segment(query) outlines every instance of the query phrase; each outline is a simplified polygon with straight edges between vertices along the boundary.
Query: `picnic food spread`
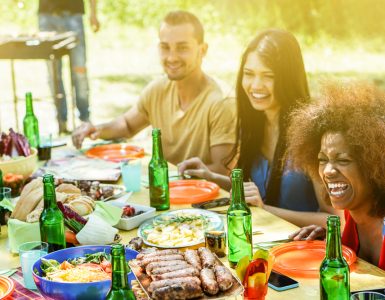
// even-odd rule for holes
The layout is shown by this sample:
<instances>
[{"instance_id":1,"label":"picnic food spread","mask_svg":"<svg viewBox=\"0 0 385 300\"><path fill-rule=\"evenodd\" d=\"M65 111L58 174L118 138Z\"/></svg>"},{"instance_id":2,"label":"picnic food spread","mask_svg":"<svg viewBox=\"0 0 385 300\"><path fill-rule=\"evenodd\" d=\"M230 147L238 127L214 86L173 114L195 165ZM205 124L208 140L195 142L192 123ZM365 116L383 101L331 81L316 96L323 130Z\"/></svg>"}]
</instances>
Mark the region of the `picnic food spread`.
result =
<instances>
[{"instance_id":1,"label":"picnic food spread","mask_svg":"<svg viewBox=\"0 0 385 300\"><path fill-rule=\"evenodd\" d=\"M15 207L10 217L21 221L25 221L30 223L38 221L44 204L43 197L43 184L41 178L38 178L33 180L25 186L21 193L20 198L17 202ZM81 190L71 184L62 184L56 188L56 197L58 201L68 206L79 214L84 216L90 213L94 210L95 204L94 200L87 196L81 195Z\"/></svg>"},{"instance_id":2,"label":"picnic food spread","mask_svg":"<svg viewBox=\"0 0 385 300\"><path fill-rule=\"evenodd\" d=\"M61 263L55 260L49 259L49 260L42 258L41 268L44 274L43 278L53 281L66 282L70 282L74 283L79 282L91 282L111 279L111 258L109 253L102 252L91 254L87 254L83 257L79 257L72 259L66 260Z\"/></svg>"},{"instance_id":3,"label":"picnic food spread","mask_svg":"<svg viewBox=\"0 0 385 300\"><path fill-rule=\"evenodd\" d=\"M211 229L221 229L223 226L222 220L217 216L219 215L207 211L195 209L184 209L182 210L170 211L157 216L152 219L145 222L139 227L138 233L144 240L146 244L158 247L185 247L205 242L204 241L204 231Z\"/></svg>"},{"instance_id":4,"label":"picnic food spread","mask_svg":"<svg viewBox=\"0 0 385 300\"><path fill-rule=\"evenodd\" d=\"M138 254L137 258L129 263L140 284L152 299L190 299L195 298L204 299L208 296L229 296L242 288L239 283L233 276L229 270L205 247L202 247L197 250L192 250L188 249L183 252L177 249L159 250L154 250L150 252Z\"/></svg>"}]
</instances>

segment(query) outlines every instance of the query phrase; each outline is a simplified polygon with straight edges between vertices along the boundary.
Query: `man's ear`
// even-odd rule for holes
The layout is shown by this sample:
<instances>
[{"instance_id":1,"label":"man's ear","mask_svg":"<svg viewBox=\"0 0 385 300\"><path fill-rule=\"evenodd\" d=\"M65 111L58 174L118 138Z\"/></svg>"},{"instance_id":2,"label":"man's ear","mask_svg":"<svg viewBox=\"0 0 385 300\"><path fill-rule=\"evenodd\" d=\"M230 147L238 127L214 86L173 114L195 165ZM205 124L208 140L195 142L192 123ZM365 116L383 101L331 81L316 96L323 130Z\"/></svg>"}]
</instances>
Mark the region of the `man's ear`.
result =
<instances>
[{"instance_id":1,"label":"man's ear","mask_svg":"<svg viewBox=\"0 0 385 300\"><path fill-rule=\"evenodd\" d=\"M203 58L207 53L208 49L208 44L203 42L203 44L202 42L200 46L201 48L201 52Z\"/></svg>"}]
</instances>

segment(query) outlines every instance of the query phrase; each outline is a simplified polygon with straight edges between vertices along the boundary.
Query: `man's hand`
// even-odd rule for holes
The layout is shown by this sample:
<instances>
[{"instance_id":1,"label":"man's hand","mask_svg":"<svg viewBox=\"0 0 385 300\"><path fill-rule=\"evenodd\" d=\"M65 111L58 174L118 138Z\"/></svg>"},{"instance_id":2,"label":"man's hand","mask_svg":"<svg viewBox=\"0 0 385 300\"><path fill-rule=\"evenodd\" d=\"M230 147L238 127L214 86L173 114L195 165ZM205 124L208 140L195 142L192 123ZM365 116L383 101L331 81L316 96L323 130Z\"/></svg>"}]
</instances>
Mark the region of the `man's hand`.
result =
<instances>
[{"instance_id":1,"label":"man's hand","mask_svg":"<svg viewBox=\"0 0 385 300\"><path fill-rule=\"evenodd\" d=\"M208 180L212 177L212 173L204 163L198 157L194 157L186 160L178 164L178 173L183 176L184 175L194 176Z\"/></svg>"},{"instance_id":2,"label":"man's hand","mask_svg":"<svg viewBox=\"0 0 385 300\"><path fill-rule=\"evenodd\" d=\"M81 148L82 143L85 138L88 137L94 140L98 138L100 134L99 130L93 125L89 122L85 122L73 131L72 136L72 140L73 144L77 149Z\"/></svg>"},{"instance_id":3,"label":"man's hand","mask_svg":"<svg viewBox=\"0 0 385 300\"><path fill-rule=\"evenodd\" d=\"M260 195L258 187L256 186L254 182L244 182L244 189L245 199L247 203L252 205L255 206L263 208L264 204L262 199Z\"/></svg>"},{"instance_id":4,"label":"man's hand","mask_svg":"<svg viewBox=\"0 0 385 300\"><path fill-rule=\"evenodd\" d=\"M324 239L326 235L326 229L322 227L315 225L311 225L302 228L290 235L289 236L290 239L297 240L307 240Z\"/></svg>"}]
</instances>

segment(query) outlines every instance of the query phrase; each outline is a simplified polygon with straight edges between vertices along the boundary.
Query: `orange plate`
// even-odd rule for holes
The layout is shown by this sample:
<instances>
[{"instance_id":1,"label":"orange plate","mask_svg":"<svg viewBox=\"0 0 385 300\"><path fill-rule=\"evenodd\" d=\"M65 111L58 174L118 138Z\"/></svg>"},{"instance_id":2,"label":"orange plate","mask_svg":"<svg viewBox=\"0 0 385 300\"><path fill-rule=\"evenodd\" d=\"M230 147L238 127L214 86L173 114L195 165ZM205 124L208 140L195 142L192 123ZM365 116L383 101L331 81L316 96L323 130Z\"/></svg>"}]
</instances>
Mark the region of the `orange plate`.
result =
<instances>
[{"instance_id":1,"label":"orange plate","mask_svg":"<svg viewBox=\"0 0 385 300\"><path fill-rule=\"evenodd\" d=\"M108 144L94 147L86 151L85 155L91 158L99 158L115 162L119 162L123 160L136 158L140 158L144 156L144 149L140 147L126 144Z\"/></svg>"},{"instance_id":2,"label":"orange plate","mask_svg":"<svg viewBox=\"0 0 385 300\"><path fill-rule=\"evenodd\" d=\"M209 200L214 199L218 195L219 191L219 186L215 183L202 180L177 180L169 183L170 193L170 202L173 204L191 204L198 203Z\"/></svg>"},{"instance_id":3,"label":"orange plate","mask_svg":"<svg viewBox=\"0 0 385 300\"><path fill-rule=\"evenodd\" d=\"M15 286L15 285L12 279L2 276L0 276L0 299L6 299L13 293Z\"/></svg>"},{"instance_id":4,"label":"orange plate","mask_svg":"<svg viewBox=\"0 0 385 300\"><path fill-rule=\"evenodd\" d=\"M301 277L319 277L319 270L321 263L325 256L326 245L325 241L295 241L274 247L270 250L273 255L275 255L275 261L273 269L288 276ZM356 255L354 251L346 246L342 246L343 255L349 266L356 261Z\"/></svg>"}]
</instances>

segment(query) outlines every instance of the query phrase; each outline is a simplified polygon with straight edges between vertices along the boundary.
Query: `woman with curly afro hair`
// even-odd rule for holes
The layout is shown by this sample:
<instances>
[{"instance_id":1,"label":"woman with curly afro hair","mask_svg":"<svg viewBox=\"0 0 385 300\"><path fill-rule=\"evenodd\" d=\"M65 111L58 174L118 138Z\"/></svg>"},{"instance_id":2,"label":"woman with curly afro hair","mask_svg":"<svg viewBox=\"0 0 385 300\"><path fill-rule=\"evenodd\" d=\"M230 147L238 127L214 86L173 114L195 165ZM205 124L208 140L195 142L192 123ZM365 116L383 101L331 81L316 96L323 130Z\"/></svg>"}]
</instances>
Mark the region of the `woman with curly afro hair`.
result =
<instances>
[{"instance_id":1,"label":"woman with curly afro hair","mask_svg":"<svg viewBox=\"0 0 385 300\"><path fill-rule=\"evenodd\" d=\"M299 168L314 176L320 177L328 194L331 204L335 209L344 210L346 224L343 231L342 243L352 248L362 258L385 270L385 240L384 236L385 198L385 93L378 89L374 85L363 83L354 82L347 84L330 84L326 86L319 101L295 112L289 129L290 135L288 146L288 154L294 167ZM301 229L291 236L296 240L305 238L309 240L324 237L326 232L323 227L312 225Z\"/></svg>"}]
</instances>

